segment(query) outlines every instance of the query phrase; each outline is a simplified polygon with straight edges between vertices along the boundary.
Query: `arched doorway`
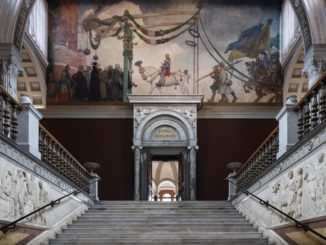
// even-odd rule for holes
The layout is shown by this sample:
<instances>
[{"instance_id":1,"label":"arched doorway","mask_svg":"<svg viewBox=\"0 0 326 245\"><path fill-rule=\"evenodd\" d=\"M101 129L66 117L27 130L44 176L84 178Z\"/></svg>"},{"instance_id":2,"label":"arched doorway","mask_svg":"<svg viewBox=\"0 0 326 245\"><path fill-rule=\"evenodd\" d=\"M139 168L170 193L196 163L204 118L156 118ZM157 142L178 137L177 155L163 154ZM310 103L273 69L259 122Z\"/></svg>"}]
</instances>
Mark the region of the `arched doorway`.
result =
<instances>
[{"instance_id":1,"label":"arched doorway","mask_svg":"<svg viewBox=\"0 0 326 245\"><path fill-rule=\"evenodd\" d=\"M196 152L198 148L197 143L197 111L200 107L202 102L202 96L152 96L130 95L128 98L130 104L132 104L134 109L134 136L133 140L134 158L134 200L151 200L153 195L152 174L153 160L163 161L167 159L178 162L178 183L175 182L177 191L175 194L179 200L196 200Z\"/></svg>"}]
</instances>

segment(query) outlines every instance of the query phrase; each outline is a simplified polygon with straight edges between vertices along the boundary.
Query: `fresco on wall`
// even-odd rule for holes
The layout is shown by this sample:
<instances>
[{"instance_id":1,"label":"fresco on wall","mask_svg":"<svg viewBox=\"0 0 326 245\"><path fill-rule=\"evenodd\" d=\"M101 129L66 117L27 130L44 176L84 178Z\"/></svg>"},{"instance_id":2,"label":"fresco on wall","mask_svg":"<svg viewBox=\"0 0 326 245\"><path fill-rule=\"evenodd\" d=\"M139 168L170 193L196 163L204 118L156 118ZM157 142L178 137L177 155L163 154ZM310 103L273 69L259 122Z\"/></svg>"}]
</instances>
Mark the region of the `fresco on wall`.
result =
<instances>
[{"instance_id":1,"label":"fresco on wall","mask_svg":"<svg viewBox=\"0 0 326 245\"><path fill-rule=\"evenodd\" d=\"M125 94L177 95L200 94L204 95L204 102L216 105L253 104L268 105L282 102L282 77L279 59L279 37L280 5L276 1L240 0L197 1L191 0L174 1L170 0L160 1L139 0L133 1L104 0L100 1L55 1L49 2L49 65L47 73L47 104L78 104L119 103L126 100Z\"/></svg>"}]
</instances>

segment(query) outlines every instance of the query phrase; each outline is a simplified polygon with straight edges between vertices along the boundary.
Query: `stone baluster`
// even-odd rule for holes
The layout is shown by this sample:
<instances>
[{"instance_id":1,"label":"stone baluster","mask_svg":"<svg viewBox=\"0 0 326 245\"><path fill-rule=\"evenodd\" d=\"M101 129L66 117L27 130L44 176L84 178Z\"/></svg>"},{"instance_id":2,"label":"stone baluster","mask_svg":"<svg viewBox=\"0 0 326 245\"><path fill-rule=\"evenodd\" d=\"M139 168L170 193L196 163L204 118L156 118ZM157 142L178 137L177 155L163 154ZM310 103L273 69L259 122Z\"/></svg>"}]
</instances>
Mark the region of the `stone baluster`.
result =
<instances>
[{"instance_id":1,"label":"stone baluster","mask_svg":"<svg viewBox=\"0 0 326 245\"><path fill-rule=\"evenodd\" d=\"M305 135L310 132L311 120L310 122L311 117L310 112L310 104L308 98L305 102L304 107L304 122L303 127L304 133L303 131L304 135Z\"/></svg>"},{"instance_id":2,"label":"stone baluster","mask_svg":"<svg viewBox=\"0 0 326 245\"><path fill-rule=\"evenodd\" d=\"M17 109L17 105L13 105L12 108L12 114L11 131L11 138L15 141L17 138L18 128L17 130L18 124Z\"/></svg>"},{"instance_id":3,"label":"stone baluster","mask_svg":"<svg viewBox=\"0 0 326 245\"><path fill-rule=\"evenodd\" d=\"M324 82L321 82L321 85L319 91L319 100L320 102L319 101L320 111L319 109L320 120L323 121L326 117L326 82L322 81Z\"/></svg>"},{"instance_id":4,"label":"stone baluster","mask_svg":"<svg viewBox=\"0 0 326 245\"><path fill-rule=\"evenodd\" d=\"M4 124L3 126L4 120L4 115L5 101L3 96L0 92L0 133L3 133L4 131Z\"/></svg>"},{"instance_id":5,"label":"stone baluster","mask_svg":"<svg viewBox=\"0 0 326 245\"><path fill-rule=\"evenodd\" d=\"M311 103L311 129L314 129L318 124L318 105L317 92L315 91L312 92Z\"/></svg>"},{"instance_id":6,"label":"stone baluster","mask_svg":"<svg viewBox=\"0 0 326 245\"><path fill-rule=\"evenodd\" d=\"M9 99L7 96L4 101L3 118L3 130L4 134L8 137L10 137L10 106Z\"/></svg>"},{"instance_id":7,"label":"stone baluster","mask_svg":"<svg viewBox=\"0 0 326 245\"><path fill-rule=\"evenodd\" d=\"M298 134L298 138L299 140L303 138L304 134L304 112L303 107L302 107L299 112L298 124L297 125L298 129L297 134Z\"/></svg>"}]
</instances>

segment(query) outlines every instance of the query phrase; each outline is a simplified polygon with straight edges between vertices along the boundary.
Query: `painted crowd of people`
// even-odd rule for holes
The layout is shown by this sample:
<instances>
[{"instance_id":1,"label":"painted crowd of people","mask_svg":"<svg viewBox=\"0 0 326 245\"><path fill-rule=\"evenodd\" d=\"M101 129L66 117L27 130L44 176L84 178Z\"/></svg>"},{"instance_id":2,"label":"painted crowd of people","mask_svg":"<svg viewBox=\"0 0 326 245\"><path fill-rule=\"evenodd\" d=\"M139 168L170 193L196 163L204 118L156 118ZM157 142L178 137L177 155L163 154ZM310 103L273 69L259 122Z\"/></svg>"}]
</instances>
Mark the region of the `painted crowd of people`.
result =
<instances>
[{"instance_id":1,"label":"painted crowd of people","mask_svg":"<svg viewBox=\"0 0 326 245\"><path fill-rule=\"evenodd\" d=\"M57 98L57 101L63 103L71 102L114 101L122 101L123 97L123 71L118 63L114 67L110 65L103 70L97 62L93 62L92 67L89 66L85 68L83 65L79 65L77 73L71 74L69 65L66 65L61 73L60 80L55 85L50 92L49 96ZM130 70L128 76L128 90L133 86L137 86L132 81L132 70Z\"/></svg>"}]
</instances>

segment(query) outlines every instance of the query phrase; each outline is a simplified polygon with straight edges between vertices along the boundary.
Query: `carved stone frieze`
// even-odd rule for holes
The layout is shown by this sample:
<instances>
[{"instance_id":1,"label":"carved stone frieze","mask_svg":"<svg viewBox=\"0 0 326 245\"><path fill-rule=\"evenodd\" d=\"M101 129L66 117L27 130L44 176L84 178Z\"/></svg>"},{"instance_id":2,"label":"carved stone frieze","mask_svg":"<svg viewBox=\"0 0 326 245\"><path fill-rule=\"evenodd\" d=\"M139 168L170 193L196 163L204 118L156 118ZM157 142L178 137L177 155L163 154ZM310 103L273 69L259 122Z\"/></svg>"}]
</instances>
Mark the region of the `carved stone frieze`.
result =
<instances>
[{"instance_id":1,"label":"carved stone frieze","mask_svg":"<svg viewBox=\"0 0 326 245\"><path fill-rule=\"evenodd\" d=\"M0 139L0 165L1 163L1 159L4 159L4 157L14 165L22 169L26 169L25 173L32 173L40 178L44 183L48 183L59 188L63 191L67 192L71 192L75 190L71 185L67 183L60 177L55 174L51 171L44 167L36 161L35 161L4 141ZM77 197L81 200L85 202L89 202L90 200L88 197L82 194L78 194ZM0 172L0 177L4 170L0 167L1 171ZM16 171L10 171L13 173Z\"/></svg>"},{"instance_id":2,"label":"carved stone frieze","mask_svg":"<svg viewBox=\"0 0 326 245\"><path fill-rule=\"evenodd\" d=\"M8 165L0 166L2 170L0 176L0 215L2 216L0 219L5 220L12 220L16 219L33 211L40 207L44 206L50 201L48 191L44 187L44 182L36 179L34 175L30 174L25 171L18 169ZM46 225L46 218L40 213L35 215L31 216L24 221L27 222L32 222L39 225Z\"/></svg>"},{"instance_id":3,"label":"carved stone frieze","mask_svg":"<svg viewBox=\"0 0 326 245\"><path fill-rule=\"evenodd\" d=\"M266 200L284 212L299 220L305 220L323 216L326 212L326 161L325 157L326 135L325 129L323 129L311 139L299 147L290 155L272 169L258 181L248 189L249 191ZM260 206L255 208L255 214L250 212L251 216L259 217L264 222L266 226L275 226L289 222L283 216L265 207ZM235 200L236 205L240 205L240 208L244 210L250 206L250 210L256 202L251 199L246 199L244 195L240 195Z\"/></svg>"}]
</instances>

